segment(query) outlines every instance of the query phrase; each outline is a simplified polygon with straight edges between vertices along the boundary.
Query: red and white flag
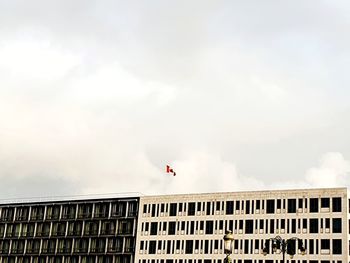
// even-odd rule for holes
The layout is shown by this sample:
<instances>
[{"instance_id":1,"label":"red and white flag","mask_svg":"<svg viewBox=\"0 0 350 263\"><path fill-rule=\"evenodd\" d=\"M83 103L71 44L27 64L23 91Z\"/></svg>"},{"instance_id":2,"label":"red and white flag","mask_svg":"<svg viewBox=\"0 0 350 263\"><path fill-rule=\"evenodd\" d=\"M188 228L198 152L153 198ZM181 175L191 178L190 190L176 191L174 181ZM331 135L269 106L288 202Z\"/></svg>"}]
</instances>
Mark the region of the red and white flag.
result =
<instances>
[{"instance_id":1,"label":"red and white flag","mask_svg":"<svg viewBox=\"0 0 350 263\"><path fill-rule=\"evenodd\" d=\"M167 173L171 173L174 175L172 176L176 176L176 172L168 165L166 165L166 171Z\"/></svg>"}]
</instances>

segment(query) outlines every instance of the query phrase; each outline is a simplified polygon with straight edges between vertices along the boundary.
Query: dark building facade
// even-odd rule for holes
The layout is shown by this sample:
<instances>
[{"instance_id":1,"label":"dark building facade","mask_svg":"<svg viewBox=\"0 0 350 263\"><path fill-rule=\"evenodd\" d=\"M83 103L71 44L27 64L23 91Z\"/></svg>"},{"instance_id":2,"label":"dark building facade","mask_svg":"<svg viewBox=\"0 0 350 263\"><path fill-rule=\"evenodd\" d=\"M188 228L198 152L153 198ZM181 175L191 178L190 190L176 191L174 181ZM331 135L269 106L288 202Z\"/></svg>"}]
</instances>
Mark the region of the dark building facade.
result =
<instances>
[{"instance_id":1,"label":"dark building facade","mask_svg":"<svg viewBox=\"0 0 350 263\"><path fill-rule=\"evenodd\" d=\"M129 263L134 261L139 197L121 198L86 200L67 201L19 203L4 204L0 205L0 263L119 263Z\"/></svg>"}]
</instances>

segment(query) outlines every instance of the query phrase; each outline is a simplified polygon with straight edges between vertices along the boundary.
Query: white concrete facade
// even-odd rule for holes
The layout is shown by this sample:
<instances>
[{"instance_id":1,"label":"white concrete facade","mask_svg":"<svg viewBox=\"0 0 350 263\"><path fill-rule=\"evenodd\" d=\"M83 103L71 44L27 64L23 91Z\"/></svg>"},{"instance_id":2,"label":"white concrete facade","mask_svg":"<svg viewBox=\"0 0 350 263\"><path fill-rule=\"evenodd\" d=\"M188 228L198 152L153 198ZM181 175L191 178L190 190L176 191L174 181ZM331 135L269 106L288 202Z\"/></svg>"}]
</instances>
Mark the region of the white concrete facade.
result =
<instances>
[{"instance_id":1,"label":"white concrete facade","mask_svg":"<svg viewBox=\"0 0 350 263\"><path fill-rule=\"evenodd\" d=\"M227 229L232 230L235 237L232 259L234 263L266 263L278 262L282 260L282 254L272 254L272 249L267 256L263 256L261 252L266 240L278 235L285 239L295 237L301 238L306 249L306 255L302 256L298 250L292 261L287 255L286 262L295 263L333 263L348 262L349 248L349 204L347 188L331 188L329 189L314 189L215 193L154 196L145 196L140 198L135 257L135 263L222 263L224 258L223 247L223 237Z\"/></svg>"}]
</instances>

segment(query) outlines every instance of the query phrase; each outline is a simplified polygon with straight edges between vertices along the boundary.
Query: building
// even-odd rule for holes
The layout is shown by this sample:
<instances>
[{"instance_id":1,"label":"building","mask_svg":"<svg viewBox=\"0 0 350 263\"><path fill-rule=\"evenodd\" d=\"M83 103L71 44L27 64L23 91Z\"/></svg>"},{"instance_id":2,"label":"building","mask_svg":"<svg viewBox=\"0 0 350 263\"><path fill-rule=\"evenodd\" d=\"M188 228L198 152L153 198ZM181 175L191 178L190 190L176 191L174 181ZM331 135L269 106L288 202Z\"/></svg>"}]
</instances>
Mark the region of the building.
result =
<instances>
[{"instance_id":1,"label":"building","mask_svg":"<svg viewBox=\"0 0 350 263\"><path fill-rule=\"evenodd\" d=\"M134 255L139 197L123 198L103 199L58 201L10 203L0 205L0 263L6 263L107 263L125 263L134 262Z\"/></svg>"},{"instance_id":2,"label":"building","mask_svg":"<svg viewBox=\"0 0 350 263\"><path fill-rule=\"evenodd\" d=\"M298 251L292 261L287 257L287 262L294 263L348 263L349 245L348 223L349 217L347 188L337 188L335 189L319 189L222 193L151 196L141 197L137 232L136 263L222 263L224 258L223 243L223 235L227 229L232 230L235 238L232 258L234 263L276 263L283 259L281 254L272 253L271 241L268 245L270 253L264 257L261 252L269 238L279 235L284 238L296 237L301 238L306 249L306 255L302 256Z\"/></svg>"},{"instance_id":3,"label":"building","mask_svg":"<svg viewBox=\"0 0 350 263\"><path fill-rule=\"evenodd\" d=\"M232 263L278 263L283 259L281 254L273 253L272 242L265 241L278 235L284 238L298 237L302 240L306 250L306 255L302 256L298 250L298 242L294 243L297 252L293 259L287 258L287 263L349 263L349 208L350 202L346 187L325 189L285 190L173 195L94 198L75 200L18 201L14 203L4 202L0 206L0 263L119 263L223 263L224 256L223 245L223 237L227 229L232 230L234 235ZM264 256L261 249L268 247L268 254Z\"/></svg>"}]
</instances>

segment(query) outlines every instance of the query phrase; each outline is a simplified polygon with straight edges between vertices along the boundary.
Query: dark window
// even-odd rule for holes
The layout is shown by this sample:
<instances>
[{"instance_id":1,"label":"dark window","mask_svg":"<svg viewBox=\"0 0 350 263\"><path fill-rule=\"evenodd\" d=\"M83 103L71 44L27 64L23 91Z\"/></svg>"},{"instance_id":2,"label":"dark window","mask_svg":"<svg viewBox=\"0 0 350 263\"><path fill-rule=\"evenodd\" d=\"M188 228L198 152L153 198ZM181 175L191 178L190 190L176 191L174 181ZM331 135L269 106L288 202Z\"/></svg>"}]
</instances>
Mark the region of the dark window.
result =
<instances>
[{"instance_id":1,"label":"dark window","mask_svg":"<svg viewBox=\"0 0 350 263\"><path fill-rule=\"evenodd\" d=\"M285 229L285 219L281 219L281 229Z\"/></svg>"},{"instance_id":2,"label":"dark window","mask_svg":"<svg viewBox=\"0 0 350 263\"><path fill-rule=\"evenodd\" d=\"M183 210L183 203L179 203L179 212L182 212Z\"/></svg>"},{"instance_id":3,"label":"dark window","mask_svg":"<svg viewBox=\"0 0 350 263\"><path fill-rule=\"evenodd\" d=\"M278 199L277 202L277 209L281 209L281 199Z\"/></svg>"},{"instance_id":4,"label":"dark window","mask_svg":"<svg viewBox=\"0 0 350 263\"><path fill-rule=\"evenodd\" d=\"M239 229L243 230L243 220L239 220Z\"/></svg>"},{"instance_id":5,"label":"dark window","mask_svg":"<svg viewBox=\"0 0 350 263\"><path fill-rule=\"evenodd\" d=\"M296 219L292 219L292 223L291 221L292 225L292 231L290 232L295 233L296 233Z\"/></svg>"},{"instance_id":6,"label":"dark window","mask_svg":"<svg viewBox=\"0 0 350 263\"><path fill-rule=\"evenodd\" d=\"M270 234L273 234L274 232L275 227L274 224L274 222L275 224L274 219L270 219Z\"/></svg>"},{"instance_id":7,"label":"dark window","mask_svg":"<svg viewBox=\"0 0 350 263\"><path fill-rule=\"evenodd\" d=\"M210 221L206 221L206 226L205 233L208 234L213 234L213 222L211 219Z\"/></svg>"},{"instance_id":8,"label":"dark window","mask_svg":"<svg viewBox=\"0 0 350 263\"><path fill-rule=\"evenodd\" d=\"M333 239L332 242L333 254L342 254L342 240L340 239Z\"/></svg>"},{"instance_id":9,"label":"dark window","mask_svg":"<svg viewBox=\"0 0 350 263\"><path fill-rule=\"evenodd\" d=\"M170 207L169 216L176 216L177 208L177 203L170 203Z\"/></svg>"},{"instance_id":10,"label":"dark window","mask_svg":"<svg viewBox=\"0 0 350 263\"><path fill-rule=\"evenodd\" d=\"M151 217L155 217L156 213L156 204L152 204L152 208Z\"/></svg>"},{"instance_id":11,"label":"dark window","mask_svg":"<svg viewBox=\"0 0 350 263\"><path fill-rule=\"evenodd\" d=\"M340 197L334 197L336 198L332 198L332 204L333 202L332 211L335 212L341 212L342 209L341 208L342 204L341 199Z\"/></svg>"},{"instance_id":12,"label":"dark window","mask_svg":"<svg viewBox=\"0 0 350 263\"><path fill-rule=\"evenodd\" d=\"M147 213L147 205L145 203L143 206L143 213Z\"/></svg>"},{"instance_id":13,"label":"dark window","mask_svg":"<svg viewBox=\"0 0 350 263\"><path fill-rule=\"evenodd\" d=\"M253 234L253 220L246 220L245 223L245 234Z\"/></svg>"},{"instance_id":14,"label":"dark window","mask_svg":"<svg viewBox=\"0 0 350 263\"><path fill-rule=\"evenodd\" d=\"M259 210L260 210L260 200L256 200L256 209Z\"/></svg>"},{"instance_id":15,"label":"dark window","mask_svg":"<svg viewBox=\"0 0 350 263\"><path fill-rule=\"evenodd\" d=\"M250 214L250 201L248 200L246 200L246 203L245 214Z\"/></svg>"},{"instance_id":16,"label":"dark window","mask_svg":"<svg viewBox=\"0 0 350 263\"><path fill-rule=\"evenodd\" d=\"M169 222L168 236L169 235L175 235L176 231L176 222L172 221L173 222Z\"/></svg>"},{"instance_id":17,"label":"dark window","mask_svg":"<svg viewBox=\"0 0 350 263\"><path fill-rule=\"evenodd\" d=\"M147 253L152 254L156 254L156 241L149 241L149 252Z\"/></svg>"},{"instance_id":18,"label":"dark window","mask_svg":"<svg viewBox=\"0 0 350 263\"><path fill-rule=\"evenodd\" d=\"M309 250L308 248L309 254L313 255L311 254L314 254L314 240L313 239L309 239Z\"/></svg>"},{"instance_id":19,"label":"dark window","mask_svg":"<svg viewBox=\"0 0 350 263\"><path fill-rule=\"evenodd\" d=\"M330 198L321 198L321 208L329 208L330 206Z\"/></svg>"},{"instance_id":20,"label":"dark window","mask_svg":"<svg viewBox=\"0 0 350 263\"><path fill-rule=\"evenodd\" d=\"M287 203L288 205L288 213L296 213L296 199L288 199Z\"/></svg>"},{"instance_id":21,"label":"dark window","mask_svg":"<svg viewBox=\"0 0 350 263\"><path fill-rule=\"evenodd\" d=\"M244 254L248 254L249 252L248 247L249 249L249 240L244 240Z\"/></svg>"},{"instance_id":22,"label":"dark window","mask_svg":"<svg viewBox=\"0 0 350 263\"><path fill-rule=\"evenodd\" d=\"M333 218L332 224L333 232L334 233L341 233L342 231L342 222L341 218Z\"/></svg>"},{"instance_id":23,"label":"dark window","mask_svg":"<svg viewBox=\"0 0 350 263\"><path fill-rule=\"evenodd\" d=\"M307 220L305 217L303 220L303 229L307 229Z\"/></svg>"},{"instance_id":24,"label":"dark window","mask_svg":"<svg viewBox=\"0 0 350 263\"><path fill-rule=\"evenodd\" d=\"M201 202L197 202L197 211L201 211Z\"/></svg>"},{"instance_id":25,"label":"dark window","mask_svg":"<svg viewBox=\"0 0 350 263\"><path fill-rule=\"evenodd\" d=\"M324 249L330 249L330 240L328 239L321 239L321 250Z\"/></svg>"},{"instance_id":26,"label":"dark window","mask_svg":"<svg viewBox=\"0 0 350 263\"><path fill-rule=\"evenodd\" d=\"M318 206L318 198L310 198L310 213L317 213L319 211Z\"/></svg>"},{"instance_id":27,"label":"dark window","mask_svg":"<svg viewBox=\"0 0 350 263\"><path fill-rule=\"evenodd\" d=\"M298 200L298 208L303 208L303 200L304 199L300 198Z\"/></svg>"},{"instance_id":28,"label":"dark window","mask_svg":"<svg viewBox=\"0 0 350 263\"><path fill-rule=\"evenodd\" d=\"M211 203L209 202L207 202L206 209L206 215L210 215L211 213L210 214L211 207Z\"/></svg>"},{"instance_id":29,"label":"dark window","mask_svg":"<svg viewBox=\"0 0 350 263\"><path fill-rule=\"evenodd\" d=\"M226 204L226 214L228 215L232 215L233 213L233 201L227 201Z\"/></svg>"},{"instance_id":30,"label":"dark window","mask_svg":"<svg viewBox=\"0 0 350 263\"><path fill-rule=\"evenodd\" d=\"M327 218L325 220L325 228L328 228L329 230L330 226L330 220L331 219Z\"/></svg>"},{"instance_id":31,"label":"dark window","mask_svg":"<svg viewBox=\"0 0 350 263\"><path fill-rule=\"evenodd\" d=\"M151 235L157 235L157 224L159 223L155 222L151 222L150 236Z\"/></svg>"},{"instance_id":32,"label":"dark window","mask_svg":"<svg viewBox=\"0 0 350 263\"><path fill-rule=\"evenodd\" d=\"M186 246L185 253L188 254L192 254L193 252L193 240L186 240Z\"/></svg>"},{"instance_id":33,"label":"dark window","mask_svg":"<svg viewBox=\"0 0 350 263\"><path fill-rule=\"evenodd\" d=\"M188 216L192 216L195 215L195 202L190 202L188 205Z\"/></svg>"},{"instance_id":34,"label":"dark window","mask_svg":"<svg viewBox=\"0 0 350 263\"><path fill-rule=\"evenodd\" d=\"M275 204L275 200L267 200L266 207L266 212L267 214L271 214L275 212L274 209Z\"/></svg>"},{"instance_id":35,"label":"dark window","mask_svg":"<svg viewBox=\"0 0 350 263\"><path fill-rule=\"evenodd\" d=\"M236 210L240 210L240 202L238 201L236 201Z\"/></svg>"},{"instance_id":36,"label":"dark window","mask_svg":"<svg viewBox=\"0 0 350 263\"><path fill-rule=\"evenodd\" d=\"M216 209L217 211L221 210L220 205L220 201L217 201L216 204Z\"/></svg>"},{"instance_id":37,"label":"dark window","mask_svg":"<svg viewBox=\"0 0 350 263\"><path fill-rule=\"evenodd\" d=\"M309 223L310 227L310 233L318 233L318 219L310 219Z\"/></svg>"},{"instance_id":38,"label":"dark window","mask_svg":"<svg viewBox=\"0 0 350 263\"><path fill-rule=\"evenodd\" d=\"M161 213L163 213L165 209L165 206L163 202L161 205Z\"/></svg>"}]
</instances>

